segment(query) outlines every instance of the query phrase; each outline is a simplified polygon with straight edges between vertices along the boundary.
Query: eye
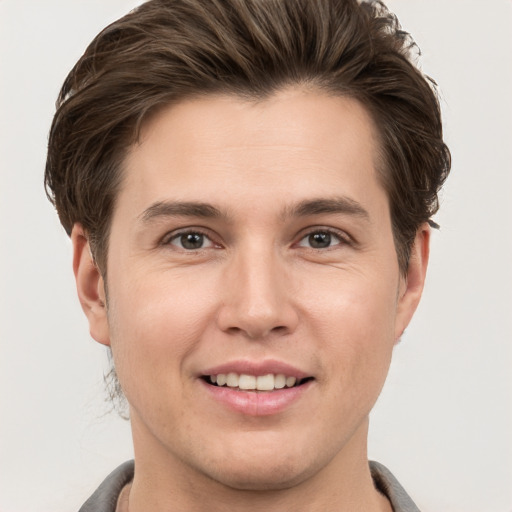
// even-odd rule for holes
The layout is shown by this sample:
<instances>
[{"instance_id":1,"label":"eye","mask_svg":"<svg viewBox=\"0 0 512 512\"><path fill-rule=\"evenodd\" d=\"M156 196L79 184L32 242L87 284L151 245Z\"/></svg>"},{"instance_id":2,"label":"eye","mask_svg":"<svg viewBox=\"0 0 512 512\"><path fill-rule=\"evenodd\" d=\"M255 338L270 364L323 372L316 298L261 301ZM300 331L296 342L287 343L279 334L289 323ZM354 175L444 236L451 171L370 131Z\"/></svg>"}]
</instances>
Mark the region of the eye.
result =
<instances>
[{"instance_id":1,"label":"eye","mask_svg":"<svg viewBox=\"0 0 512 512\"><path fill-rule=\"evenodd\" d=\"M186 232L183 232L176 234L164 241L164 244L171 245L183 250L190 251L198 250L213 247L215 245L209 237L203 233L196 231L190 231Z\"/></svg>"},{"instance_id":2,"label":"eye","mask_svg":"<svg viewBox=\"0 0 512 512\"><path fill-rule=\"evenodd\" d=\"M333 246L339 245L347 242L342 236L327 230L318 230L308 234L301 239L298 245L301 247L307 247L315 249L324 249L329 248Z\"/></svg>"}]
</instances>

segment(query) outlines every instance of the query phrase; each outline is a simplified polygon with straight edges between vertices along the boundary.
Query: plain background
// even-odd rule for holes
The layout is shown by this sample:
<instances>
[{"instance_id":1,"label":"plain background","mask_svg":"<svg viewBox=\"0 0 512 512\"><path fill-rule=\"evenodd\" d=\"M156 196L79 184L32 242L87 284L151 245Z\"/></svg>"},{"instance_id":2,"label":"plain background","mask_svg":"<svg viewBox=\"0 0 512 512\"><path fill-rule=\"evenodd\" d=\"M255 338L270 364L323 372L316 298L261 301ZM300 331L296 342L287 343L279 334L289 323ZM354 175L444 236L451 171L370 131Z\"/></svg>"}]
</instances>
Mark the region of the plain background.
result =
<instances>
[{"instance_id":1,"label":"plain background","mask_svg":"<svg viewBox=\"0 0 512 512\"><path fill-rule=\"evenodd\" d=\"M508 0L391 0L388 4L422 48L421 68L440 83L447 141L453 154L453 169L442 198L442 210L436 218L443 228L434 234L428 281L421 307L396 351L387 385L371 418L370 456L388 465L424 512L512 512L512 100L512 2ZM129 425L108 410L102 380L107 364L104 348L92 342L74 290L69 242L43 192L42 183L47 136L56 97L64 77L98 30L136 5L136 0L0 0L0 396L0 512L76 511L109 471L132 455Z\"/></svg>"}]
</instances>

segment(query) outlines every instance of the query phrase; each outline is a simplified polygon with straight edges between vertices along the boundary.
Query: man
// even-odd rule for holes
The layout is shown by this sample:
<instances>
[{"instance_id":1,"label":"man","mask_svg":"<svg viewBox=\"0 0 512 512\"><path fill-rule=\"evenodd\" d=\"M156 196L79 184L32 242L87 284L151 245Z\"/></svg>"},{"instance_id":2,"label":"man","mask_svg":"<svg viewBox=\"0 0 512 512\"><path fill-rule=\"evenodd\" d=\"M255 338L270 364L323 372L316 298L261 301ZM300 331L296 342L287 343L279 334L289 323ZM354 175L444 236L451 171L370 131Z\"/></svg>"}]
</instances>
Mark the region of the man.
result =
<instances>
[{"instance_id":1,"label":"man","mask_svg":"<svg viewBox=\"0 0 512 512\"><path fill-rule=\"evenodd\" d=\"M411 511L417 508L388 470L367 460L368 415L382 388L394 347L409 322L420 299L427 268L431 217L437 210L437 193L449 171L449 153L443 141L439 105L429 82L409 61L411 42L382 4L340 0L152 0L100 32L65 81L50 136L46 178L49 194L72 241L77 291L94 339L110 348L120 386L129 406L136 462L117 468L80 510L85 511L200 511L204 510Z\"/></svg>"}]
</instances>

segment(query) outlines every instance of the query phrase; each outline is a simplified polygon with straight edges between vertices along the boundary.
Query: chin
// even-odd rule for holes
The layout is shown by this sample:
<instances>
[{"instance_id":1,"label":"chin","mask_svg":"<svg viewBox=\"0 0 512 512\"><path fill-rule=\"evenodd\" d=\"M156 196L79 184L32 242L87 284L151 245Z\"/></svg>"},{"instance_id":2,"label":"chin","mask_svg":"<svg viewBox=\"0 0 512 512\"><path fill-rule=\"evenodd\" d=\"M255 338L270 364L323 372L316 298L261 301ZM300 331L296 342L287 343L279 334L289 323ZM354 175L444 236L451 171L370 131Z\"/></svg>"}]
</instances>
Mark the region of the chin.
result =
<instances>
[{"instance_id":1,"label":"chin","mask_svg":"<svg viewBox=\"0 0 512 512\"><path fill-rule=\"evenodd\" d=\"M230 464L229 468L217 466L210 474L216 480L224 485L233 489L248 491L274 491L287 489L296 486L311 476L315 471L303 463L306 462L297 456L297 460L272 461L268 458L264 461L257 461L245 458L239 461L236 465Z\"/></svg>"}]
</instances>

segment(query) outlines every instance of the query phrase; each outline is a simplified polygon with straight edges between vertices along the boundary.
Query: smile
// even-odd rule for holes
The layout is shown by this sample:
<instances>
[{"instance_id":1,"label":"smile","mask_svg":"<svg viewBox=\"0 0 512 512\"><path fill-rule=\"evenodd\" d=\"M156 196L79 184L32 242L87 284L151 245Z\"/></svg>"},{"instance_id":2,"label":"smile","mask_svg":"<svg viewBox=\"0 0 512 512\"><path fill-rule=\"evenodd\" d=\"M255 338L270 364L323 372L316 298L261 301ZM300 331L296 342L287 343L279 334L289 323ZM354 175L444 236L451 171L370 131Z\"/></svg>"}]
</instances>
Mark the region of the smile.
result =
<instances>
[{"instance_id":1,"label":"smile","mask_svg":"<svg viewBox=\"0 0 512 512\"><path fill-rule=\"evenodd\" d=\"M270 374L256 376L244 373L240 374L233 372L228 373L222 373L210 375L204 377L209 384L220 387L225 386L234 390L247 391L270 391L299 386L312 378L308 378L298 379L294 376L287 376L284 374Z\"/></svg>"}]
</instances>

